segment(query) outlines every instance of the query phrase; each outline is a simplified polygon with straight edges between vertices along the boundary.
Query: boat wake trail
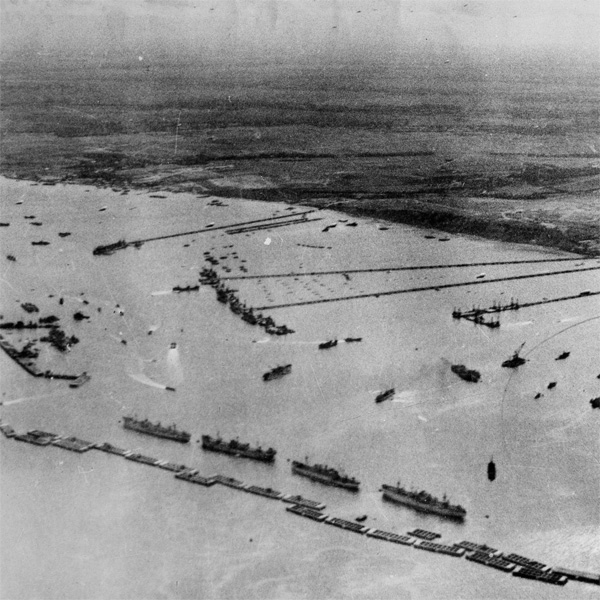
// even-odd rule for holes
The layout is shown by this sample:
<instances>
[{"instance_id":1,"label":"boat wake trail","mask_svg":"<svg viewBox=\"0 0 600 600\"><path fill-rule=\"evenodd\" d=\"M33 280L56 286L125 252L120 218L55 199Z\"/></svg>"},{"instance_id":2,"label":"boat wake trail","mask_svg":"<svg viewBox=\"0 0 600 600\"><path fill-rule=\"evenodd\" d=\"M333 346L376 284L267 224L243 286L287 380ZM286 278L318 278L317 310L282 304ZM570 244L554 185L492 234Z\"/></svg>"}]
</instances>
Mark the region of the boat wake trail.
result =
<instances>
[{"instance_id":1,"label":"boat wake trail","mask_svg":"<svg viewBox=\"0 0 600 600\"><path fill-rule=\"evenodd\" d=\"M182 382L184 378L183 369L181 365L179 351L177 348L172 348L168 350L167 359L167 365L169 376L171 380L174 384L178 384Z\"/></svg>"},{"instance_id":2,"label":"boat wake trail","mask_svg":"<svg viewBox=\"0 0 600 600\"><path fill-rule=\"evenodd\" d=\"M524 322L510 323L504 326L507 330L508 329L518 328L533 324L533 321L522 321Z\"/></svg>"},{"instance_id":3,"label":"boat wake trail","mask_svg":"<svg viewBox=\"0 0 600 600\"><path fill-rule=\"evenodd\" d=\"M419 396L419 390L405 390L398 393L396 393L392 401L392 402L397 403L406 403L410 402L411 403L415 401Z\"/></svg>"},{"instance_id":4,"label":"boat wake trail","mask_svg":"<svg viewBox=\"0 0 600 600\"><path fill-rule=\"evenodd\" d=\"M151 293L151 296L156 296L167 295L172 294L172 290L163 290L159 291L156 291Z\"/></svg>"},{"instance_id":5,"label":"boat wake trail","mask_svg":"<svg viewBox=\"0 0 600 600\"><path fill-rule=\"evenodd\" d=\"M165 390L167 386L159 383L152 380L144 374L136 374L128 373L129 377L143 384L160 389Z\"/></svg>"}]
</instances>

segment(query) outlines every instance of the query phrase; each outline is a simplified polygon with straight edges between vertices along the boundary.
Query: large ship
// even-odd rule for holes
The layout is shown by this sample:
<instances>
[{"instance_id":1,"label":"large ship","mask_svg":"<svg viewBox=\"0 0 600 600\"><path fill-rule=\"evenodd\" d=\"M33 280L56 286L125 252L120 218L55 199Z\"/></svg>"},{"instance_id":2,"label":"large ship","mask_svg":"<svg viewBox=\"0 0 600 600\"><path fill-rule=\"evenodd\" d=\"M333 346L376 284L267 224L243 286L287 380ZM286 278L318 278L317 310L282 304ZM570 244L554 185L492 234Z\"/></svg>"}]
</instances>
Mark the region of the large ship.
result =
<instances>
[{"instance_id":1,"label":"large ship","mask_svg":"<svg viewBox=\"0 0 600 600\"><path fill-rule=\"evenodd\" d=\"M339 487L353 491L358 491L360 482L353 477L349 477L341 474L335 469L324 465L303 463L298 461L292 461L292 472L324 484Z\"/></svg>"},{"instance_id":2,"label":"large ship","mask_svg":"<svg viewBox=\"0 0 600 600\"><path fill-rule=\"evenodd\" d=\"M264 450L259 446L254 448L246 443L241 443L237 440L233 439L228 442L224 441L220 437L214 438L208 435L202 435L202 449L228 454L239 457L244 457L264 462L273 462L277 451L272 448Z\"/></svg>"},{"instance_id":3,"label":"large ship","mask_svg":"<svg viewBox=\"0 0 600 600\"><path fill-rule=\"evenodd\" d=\"M454 519L461 520L466 516L466 511L461 505L451 505L445 497L441 500L424 491L415 492L407 490L401 486L399 481L397 486L382 484L383 497L387 500L413 508L419 511Z\"/></svg>"},{"instance_id":4,"label":"large ship","mask_svg":"<svg viewBox=\"0 0 600 600\"><path fill-rule=\"evenodd\" d=\"M123 428L141 433L171 440L183 443L188 443L191 437L189 433L177 429L174 425L168 426L164 426L159 423L155 424L151 422L147 419L139 420L133 417L124 416L123 419Z\"/></svg>"},{"instance_id":5,"label":"large ship","mask_svg":"<svg viewBox=\"0 0 600 600\"><path fill-rule=\"evenodd\" d=\"M289 364L288 365L278 366L271 370L263 374L263 380L266 381L282 377L290 373L293 365Z\"/></svg>"}]
</instances>

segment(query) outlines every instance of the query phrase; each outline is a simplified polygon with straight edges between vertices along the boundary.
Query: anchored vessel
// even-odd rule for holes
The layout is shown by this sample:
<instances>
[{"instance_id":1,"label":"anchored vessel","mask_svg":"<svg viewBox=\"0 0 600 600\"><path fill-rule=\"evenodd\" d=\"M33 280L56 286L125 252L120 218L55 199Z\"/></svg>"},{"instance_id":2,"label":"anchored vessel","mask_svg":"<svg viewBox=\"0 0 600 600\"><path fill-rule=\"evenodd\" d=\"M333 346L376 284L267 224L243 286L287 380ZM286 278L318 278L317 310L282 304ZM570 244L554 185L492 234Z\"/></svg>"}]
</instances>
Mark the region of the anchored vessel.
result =
<instances>
[{"instance_id":1,"label":"anchored vessel","mask_svg":"<svg viewBox=\"0 0 600 600\"><path fill-rule=\"evenodd\" d=\"M457 365L452 365L451 368L452 372L456 374L464 380L470 382L477 382L481 379L481 374L476 370L468 369L465 365L459 364Z\"/></svg>"},{"instance_id":2,"label":"anchored vessel","mask_svg":"<svg viewBox=\"0 0 600 600\"><path fill-rule=\"evenodd\" d=\"M224 453L235 456L244 457L264 462L273 462L275 458L276 452L272 447L264 451L260 446L252 448L248 443L241 443L233 439L228 442L226 442L220 438L213 438L208 435L202 435L202 448L206 450Z\"/></svg>"},{"instance_id":3,"label":"anchored vessel","mask_svg":"<svg viewBox=\"0 0 600 600\"><path fill-rule=\"evenodd\" d=\"M525 363L526 359L522 358L519 354L524 345L523 343L514 353L511 358L507 359L502 363L502 367L515 368Z\"/></svg>"},{"instance_id":4,"label":"anchored vessel","mask_svg":"<svg viewBox=\"0 0 600 600\"><path fill-rule=\"evenodd\" d=\"M278 366L271 370L263 374L263 380L268 381L274 379L279 378L290 373L293 365L289 364L288 365Z\"/></svg>"},{"instance_id":5,"label":"anchored vessel","mask_svg":"<svg viewBox=\"0 0 600 600\"><path fill-rule=\"evenodd\" d=\"M173 425L165 427L159 423L155 424L151 422L148 419L140 420L127 416L123 418L123 424L124 428L141 433L171 440L183 443L189 442L191 436L187 432L179 430Z\"/></svg>"},{"instance_id":6,"label":"anchored vessel","mask_svg":"<svg viewBox=\"0 0 600 600\"><path fill-rule=\"evenodd\" d=\"M349 477L341 474L335 469L325 465L302 463L298 461L292 461L292 472L327 485L339 487L353 491L358 491L360 482L353 477Z\"/></svg>"},{"instance_id":7,"label":"anchored vessel","mask_svg":"<svg viewBox=\"0 0 600 600\"><path fill-rule=\"evenodd\" d=\"M374 402L379 403L389 399L393 396L395 392L395 388L390 388L390 389L380 392L376 397Z\"/></svg>"},{"instance_id":8,"label":"anchored vessel","mask_svg":"<svg viewBox=\"0 0 600 600\"><path fill-rule=\"evenodd\" d=\"M406 490L398 482L397 486L383 484L382 489L384 498L396 503L411 507L420 511L454 519L461 520L466 516L466 511L461 505L452 505L445 497L441 500L423 491L418 492Z\"/></svg>"},{"instance_id":9,"label":"anchored vessel","mask_svg":"<svg viewBox=\"0 0 600 600\"><path fill-rule=\"evenodd\" d=\"M328 349L337 346L338 342L337 338L336 340L331 340L324 342L320 343L318 346L319 349Z\"/></svg>"}]
</instances>

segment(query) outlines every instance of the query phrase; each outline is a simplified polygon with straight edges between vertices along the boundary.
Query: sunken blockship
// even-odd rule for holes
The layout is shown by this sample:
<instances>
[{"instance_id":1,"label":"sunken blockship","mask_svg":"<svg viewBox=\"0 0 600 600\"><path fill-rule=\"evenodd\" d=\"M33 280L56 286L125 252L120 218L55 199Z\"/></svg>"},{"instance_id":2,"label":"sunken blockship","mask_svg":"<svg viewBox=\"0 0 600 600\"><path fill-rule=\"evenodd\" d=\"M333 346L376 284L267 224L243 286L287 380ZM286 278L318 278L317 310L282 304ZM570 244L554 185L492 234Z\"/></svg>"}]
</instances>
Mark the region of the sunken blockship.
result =
<instances>
[{"instance_id":1,"label":"sunken blockship","mask_svg":"<svg viewBox=\"0 0 600 600\"><path fill-rule=\"evenodd\" d=\"M214 438L208 435L202 435L202 448L206 450L228 454L238 457L242 457L269 463L275 460L276 451L271 447L264 451L260 446L252 447L247 443L241 443L234 439L227 442L219 438Z\"/></svg>"},{"instance_id":2,"label":"sunken blockship","mask_svg":"<svg viewBox=\"0 0 600 600\"><path fill-rule=\"evenodd\" d=\"M281 501L290 505L285 511L318 523L323 523L335 526L350 533L365 535L371 539L457 558L465 557L468 561L522 578L553 585L563 586L569 581L600 585L600 574L580 571L559 567L551 567L532 559L513 553L505 553L486 545L465 540L451 543L438 543L442 534L422 529L414 529L404 535L373 528L337 517L324 514L325 505L298 495L285 494L272 489L248 484L224 475L216 474L204 476L195 469L186 465L159 459L116 447L109 443L93 443L74 437L66 437L39 430L31 430L25 433L18 433L8 424L0 421L0 432L6 438L40 447L53 447L82 454L91 451L100 451L149 467L172 472L177 480L195 485L199 488L209 488L219 484L241 492L261 496L272 501ZM396 490L393 486L383 486ZM366 520L366 516L359 521Z\"/></svg>"},{"instance_id":3,"label":"sunken blockship","mask_svg":"<svg viewBox=\"0 0 600 600\"><path fill-rule=\"evenodd\" d=\"M466 511L461 505L452 505L445 497L441 500L424 491L415 492L407 490L399 484L396 486L382 484L383 498L392 502L407 506L419 511L458 520L463 520L466 516Z\"/></svg>"},{"instance_id":4,"label":"sunken blockship","mask_svg":"<svg viewBox=\"0 0 600 600\"><path fill-rule=\"evenodd\" d=\"M314 481L328 485L343 488L352 491L358 491L360 482L353 477L349 477L341 474L335 469L324 465L303 463L298 461L292 461L292 473L309 478Z\"/></svg>"},{"instance_id":5,"label":"sunken blockship","mask_svg":"<svg viewBox=\"0 0 600 600\"><path fill-rule=\"evenodd\" d=\"M140 433L184 443L188 443L190 440L190 434L184 431L177 429L174 425L168 426L164 426L159 423L155 424L146 419L142 420L138 420L133 417L125 416L123 419L123 428Z\"/></svg>"},{"instance_id":6,"label":"sunken blockship","mask_svg":"<svg viewBox=\"0 0 600 600\"><path fill-rule=\"evenodd\" d=\"M229 306L230 310L235 314L240 316L247 323L261 327L269 334L274 335L286 335L295 332L285 325L277 325L273 319L269 316L265 316L261 313L257 313L252 307L249 307L238 298L236 294L236 290L229 288L221 281L217 273L214 269L205 266L200 273L200 284L209 285L215 289L218 301Z\"/></svg>"}]
</instances>

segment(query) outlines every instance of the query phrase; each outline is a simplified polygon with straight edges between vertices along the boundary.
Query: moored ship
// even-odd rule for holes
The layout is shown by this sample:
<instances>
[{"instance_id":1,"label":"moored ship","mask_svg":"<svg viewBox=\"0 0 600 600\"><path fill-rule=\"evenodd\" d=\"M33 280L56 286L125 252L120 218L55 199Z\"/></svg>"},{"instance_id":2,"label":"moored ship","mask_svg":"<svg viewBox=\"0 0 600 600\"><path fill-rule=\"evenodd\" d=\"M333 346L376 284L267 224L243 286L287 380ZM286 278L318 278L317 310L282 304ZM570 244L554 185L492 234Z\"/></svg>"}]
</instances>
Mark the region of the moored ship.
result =
<instances>
[{"instance_id":1,"label":"moored ship","mask_svg":"<svg viewBox=\"0 0 600 600\"><path fill-rule=\"evenodd\" d=\"M349 477L345 475L340 474L337 470L326 465L318 465L320 464L311 465L306 462L292 461L292 473L303 476L315 481L328 485L339 487L352 491L358 491L360 482L353 477Z\"/></svg>"},{"instance_id":2,"label":"moored ship","mask_svg":"<svg viewBox=\"0 0 600 600\"><path fill-rule=\"evenodd\" d=\"M445 497L441 500L424 491L415 492L407 490L401 486L399 481L397 486L382 484L383 497L387 500L413 508L419 511L459 520L465 519L466 511L461 505L452 505Z\"/></svg>"},{"instance_id":3,"label":"moored ship","mask_svg":"<svg viewBox=\"0 0 600 600\"><path fill-rule=\"evenodd\" d=\"M253 447L246 443L242 443L234 439L227 442L218 437L214 438L208 435L202 435L202 448L206 450L228 454L235 456L248 458L264 462L273 462L277 451L272 448L264 450L259 446Z\"/></svg>"},{"instance_id":4,"label":"moored ship","mask_svg":"<svg viewBox=\"0 0 600 600\"><path fill-rule=\"evenodd\" d=\"M123 419L123 428L141 433L171 440L183 443L188 443L191 437L189 433L177 429L174 425L168 426L164 426L159 423L154 424L147 419L139 420L133 417L124 416Z\"/></svg>"},{"instance_id":5,"label":"moored ship","mask_svg":"<svg viewBox=\"0 0 600 600\"><path fill-rule=\"evenodd\" d=\"M278 366L271 370L263 374L263 380L266 381L279 378L290 373L291 372L292 364Z\"/></svg>"}]
</instances>

